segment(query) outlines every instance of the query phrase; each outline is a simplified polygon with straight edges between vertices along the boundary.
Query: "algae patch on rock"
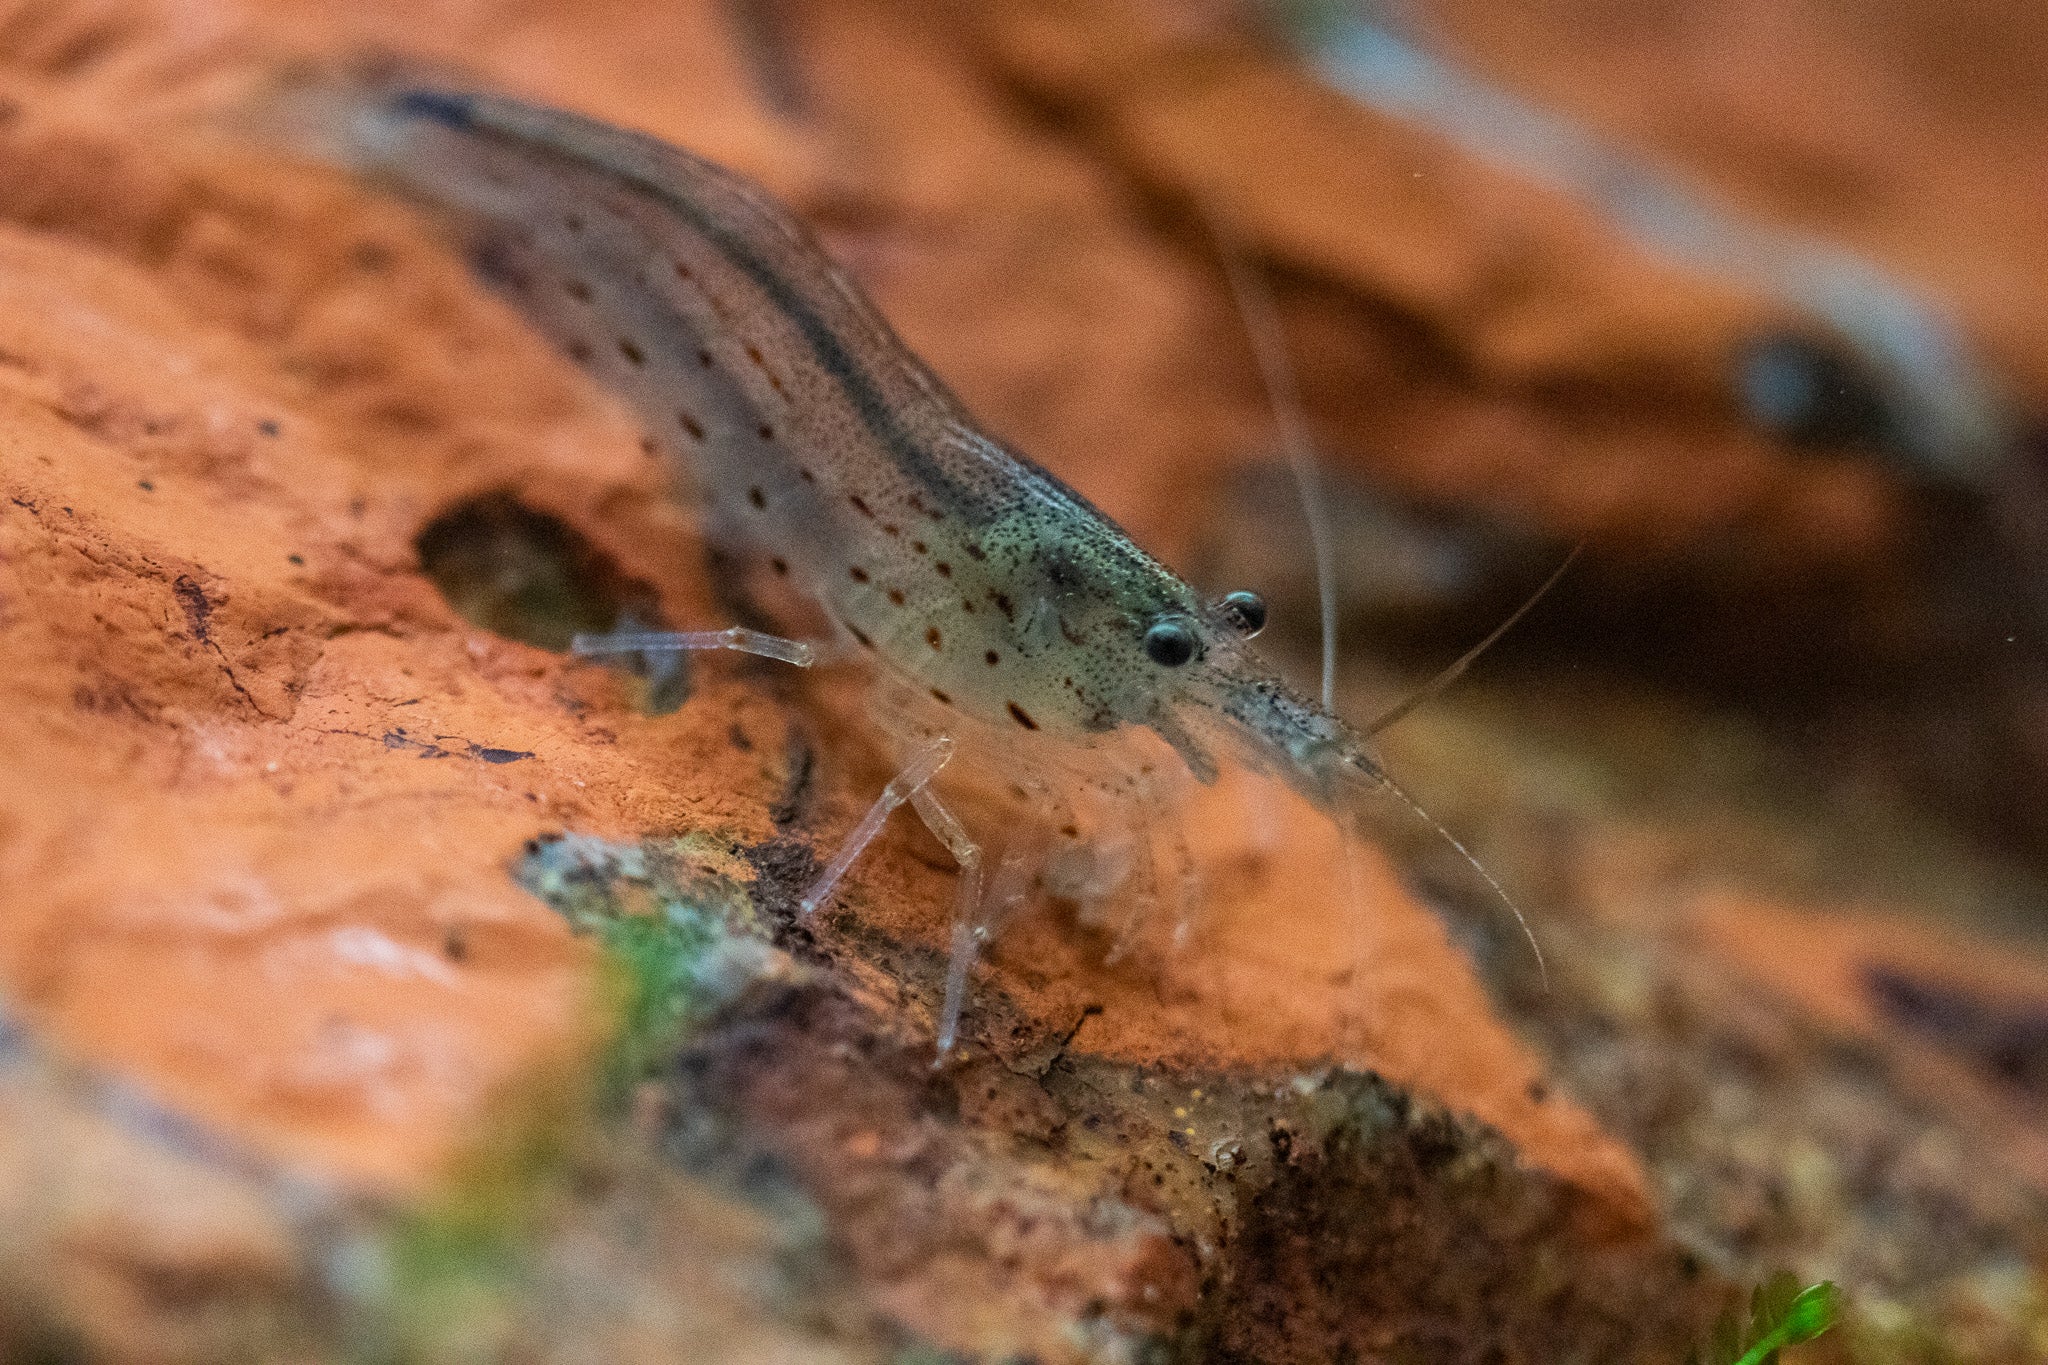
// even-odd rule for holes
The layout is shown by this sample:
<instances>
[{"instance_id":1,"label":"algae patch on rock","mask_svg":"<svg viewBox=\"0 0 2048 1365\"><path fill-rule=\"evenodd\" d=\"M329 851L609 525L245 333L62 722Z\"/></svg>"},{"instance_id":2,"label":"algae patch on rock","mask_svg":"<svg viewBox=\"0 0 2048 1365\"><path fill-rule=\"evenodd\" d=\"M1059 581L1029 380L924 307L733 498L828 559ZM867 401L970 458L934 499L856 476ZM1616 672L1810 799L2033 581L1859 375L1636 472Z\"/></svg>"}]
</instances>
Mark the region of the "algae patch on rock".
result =
<instances>
[{"instance_id":1,"label":"algae patch on rock","mask_svg":"<svg viewBox=\"0 0 2048 1365\"><path fill-rule=\"evenodd\" d=\"M1522 1167L1499 1139L1370 1077L1336 1070L1254 1073L1137 1066L1089 1054L1074 1029L1048 1035L993 998L1000 1042L933 1070L929 1039L894 1017L906 999L928 1009L944 965L932 951L872 933L815 936L794 920L780 879L756 876L746 885L716 868L777 863L776 854L701 835L623 845L569 834L538 841L517 864L519 880L604 945L621 1029L598 1065L602 1091L631 1094L615 1139L674 1172L736 1197L798 1242L832 1249L809 1269L873 1312L868 1331L982 1358L1166 1360L1325 1358L1365 1333L1458 1357L1504 1335L1574 1347L1596 1343L1598 1359L1650 1361L1682 1348L1708 1322L1720 1292L1679 1254L1609 1228L1571 1187Z\"/></svg>"}]
</instances>

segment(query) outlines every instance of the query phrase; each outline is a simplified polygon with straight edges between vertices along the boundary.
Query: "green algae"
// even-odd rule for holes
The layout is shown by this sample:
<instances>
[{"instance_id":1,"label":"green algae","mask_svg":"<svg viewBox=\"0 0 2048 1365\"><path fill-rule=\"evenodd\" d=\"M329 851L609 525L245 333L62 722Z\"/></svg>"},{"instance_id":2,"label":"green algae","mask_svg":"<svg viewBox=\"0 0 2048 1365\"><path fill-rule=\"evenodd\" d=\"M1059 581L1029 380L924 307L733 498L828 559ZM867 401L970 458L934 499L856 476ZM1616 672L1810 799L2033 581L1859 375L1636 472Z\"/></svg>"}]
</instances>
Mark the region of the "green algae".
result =
<instances>
[{"instance_id":1,"label":"green algae","mask_svg":"<svg viewBox=\"0 0 2048 1365\"><path fill-rule=\"evenodd\" d=\"M399 1363L497 1360L515 1327L517 1297L534 1272L534 1244L566 1190L579 1133L573 1115L551 1114L506 1124L470 1154L457 1174L431 1201L400 1216L386 1240L381 1290L384 1312L369 1314L358 1357Z\"/></svg>"},{"instance_id":2,"label":"green algae","mask_svg":"<svg viewBox=\"0 0 2048 1365\"><path fill-rule=\"evenodd\" d=\"M614 844L584 836L566 834L533 842L514 874L522 885L599 943L607 1011L615 1022L596 1064L598 1101L607 1107L619 1104L650 1068L737 999L757 979L780 972L786 959L769 944L764 926L739 883L715 868L726 854L713 838L702 834L643 844Z\"/></svg>"},{"instance_id":3,"label":"green algae","mask_svg":"<svg viewBox=\"0 0 2048 1365\"><path fill-rule=\"evenodd\" d=\"M741 885L717 870L723 848L707 835L629 845L567 834L534 841L513 870L517 881L598 944L599 1046L582 1069L551 1072L525 1086L436 1197L397 1218L381 1249L372 1295L382 1308L366 1315L354 1355L393 1363L496 1360L527 1327L524 1301L537 1281L546 1240L591 1173L618 1165L616 1129L637 1084L759 978L779 972L786 959L770 945Z\"/></svg>"}]
</instances>

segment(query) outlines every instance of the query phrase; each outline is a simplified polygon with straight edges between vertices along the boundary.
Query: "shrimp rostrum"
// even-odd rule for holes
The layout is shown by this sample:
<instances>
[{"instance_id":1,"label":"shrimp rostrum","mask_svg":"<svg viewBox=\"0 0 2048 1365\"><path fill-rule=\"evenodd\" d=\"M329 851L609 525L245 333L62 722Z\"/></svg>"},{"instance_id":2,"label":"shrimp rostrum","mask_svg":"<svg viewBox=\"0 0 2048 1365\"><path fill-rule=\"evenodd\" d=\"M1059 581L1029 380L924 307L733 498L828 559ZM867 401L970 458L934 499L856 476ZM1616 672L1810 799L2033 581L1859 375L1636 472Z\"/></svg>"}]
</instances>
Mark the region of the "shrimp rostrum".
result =
<instances>
[{"instance_id":1,"label":"shrimp rostrum","mask_svg":"<svg viewBox=\"0 0 2048 1365\"><path fill-rule=\"evenodd\" d=\"M1197 781L1213 782L1225 758L1281 779L1348 829L1367 793L1394 790L1356 730L1285 683L1249 645L1265 609L1247 592L1208 602L1072 488L984 432L793 217L744 179L679 149L575 115L477 92L365 88L339 104L327 132L350 164L395 182L462 232L485 278L634 407L676 480L701 505L706 537L872 666L880 717L902 768L802 901L813 912L895 807L909 802L962 865L949 986L938 1029L941 1054L952 1044L975 943L1056 858L1035 835L1013 835L992 864L949 793L970 781L1021 795L1039 812L1158 797L1161 765L1132 758L1131 737L1149 731ZM808 663L812 651L796 641L740 629L583 640L584 652L721 647ZM1165 878L1155 868L1133 894L1157 898Z\"/></svg>"}]
</instances>

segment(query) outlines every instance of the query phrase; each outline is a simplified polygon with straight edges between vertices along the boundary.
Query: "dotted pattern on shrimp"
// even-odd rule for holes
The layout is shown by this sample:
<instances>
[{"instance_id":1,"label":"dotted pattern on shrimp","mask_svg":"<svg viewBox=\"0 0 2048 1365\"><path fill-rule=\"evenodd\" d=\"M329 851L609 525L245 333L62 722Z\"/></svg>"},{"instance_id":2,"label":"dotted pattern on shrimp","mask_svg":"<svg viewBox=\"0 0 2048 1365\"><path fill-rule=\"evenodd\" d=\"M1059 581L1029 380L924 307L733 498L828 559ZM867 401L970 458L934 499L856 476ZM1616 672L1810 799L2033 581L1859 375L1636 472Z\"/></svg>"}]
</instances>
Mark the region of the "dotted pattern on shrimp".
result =
<instances>
[{"instance_id":1,"label":"dotted pattern on shrimp","mask_svg":"<svg viewBox=\"0 0 2048 1365\"><path fill-rule=\"evenodd\" d=\"M1173 712L1206 715L1305 753L1330 735L1352 741L1239 647L1230 625L1069 487L985 435L791 217L741 179L682 151L572 115L487 96L402 95L385 111L393 126L371 152L385 171L475 225L480 266L569 356L626 397L645 422L645 443L703 498L709 534L724 547L751 552L793 588L815 599L866 652L933 705L1012 734L1075 742L1133 722L1154 726L1203 774L1214 768ZM1198 644L1186 668L1167 669L1145 653L1146 629L1167 614L1185 619Z\"/></svg>"}]
</instances>

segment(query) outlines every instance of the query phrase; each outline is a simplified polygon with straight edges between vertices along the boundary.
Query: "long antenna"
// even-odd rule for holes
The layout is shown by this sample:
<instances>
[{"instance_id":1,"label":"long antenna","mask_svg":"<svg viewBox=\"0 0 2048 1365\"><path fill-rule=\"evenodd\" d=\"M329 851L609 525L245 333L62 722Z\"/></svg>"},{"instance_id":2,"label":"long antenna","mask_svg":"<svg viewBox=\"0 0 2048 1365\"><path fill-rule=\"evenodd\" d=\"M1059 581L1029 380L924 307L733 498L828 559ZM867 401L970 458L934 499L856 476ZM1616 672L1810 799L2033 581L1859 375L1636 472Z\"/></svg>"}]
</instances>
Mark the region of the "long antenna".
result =
<instances>
[{"instance_id":1,"label":"long antenna","mask_svg":"<svg viewBox=\"0 0 2048 1365\"><path fill-rule=\"evenodd\" d=\"M1334 715L1337 639L1334 544L1324 487L1270 289L1248 265L1242 243L1217 210L1197 200L1197 209L1208 227L1253 348L1283 450L1293 474L1309 530L1318 583L1322 642L1322 697L1325 710ZM1384 771L1375 772L1375 781L1461 856L1515 918L1534 955L1544 989L1549 990L1547 961L1522 909L1479 859ZM1582 541L1542 586L1490 634L1419 691L1374 724L1366 733L1378 733L1457 680L1471 664L1546 595L1585 548ZM1357 897L1349 821L1339 826L1346 857L1346 873Z\"/></svg>"},{"instance_id":2,"label":"long antenna","mask_svg":"<svg viewBox=\"0 0 2048 1365\"><path fill-rule=\"evenodd\" d=\"M1378 735L1405 717L1423 703L1439 695L1462 676L1476 659L1495 643L1545 597L1586 548L1586 542L1581 541L1542 585L1509 616L1480 641L1424 685L1366 727L1365 733L1368 737Z\"/></svg>"},{"instance_id":3,"label":"long antenna","mask_svg":"<svg viewBox=\"0 0 2048 1365\"><path fill-rule=\"evenodd\" d=\"M1402 804L1442 840L1457 852L1472 869L1479 875L1514 916L1536 959L1543 988L1547 992L1550 987L1546 961L1540 946L1524 913L1500 883L1468 848L1382 770L1374 773L1373 780Z\"/></svg>"},{"instance_id":4,"label":"long antenna","mask_svg":"<svg viewBox=\"0 0 2048 1365\"><path fill-rule=\"evenodd\" d=\"M1335 546L1321 474L1305 420L1299 390L1286 350L1273 297L1262 278L1247 263L1242 239L1213 207L1197 202L1197 207L1210 232L1254 353L1283 452L1292 472L1308 527L1318 586L1321 632L1322 698L1324 709L1334 714L1337 647Z\"/></svg>"}]
</instances>

